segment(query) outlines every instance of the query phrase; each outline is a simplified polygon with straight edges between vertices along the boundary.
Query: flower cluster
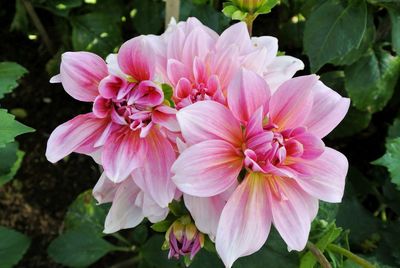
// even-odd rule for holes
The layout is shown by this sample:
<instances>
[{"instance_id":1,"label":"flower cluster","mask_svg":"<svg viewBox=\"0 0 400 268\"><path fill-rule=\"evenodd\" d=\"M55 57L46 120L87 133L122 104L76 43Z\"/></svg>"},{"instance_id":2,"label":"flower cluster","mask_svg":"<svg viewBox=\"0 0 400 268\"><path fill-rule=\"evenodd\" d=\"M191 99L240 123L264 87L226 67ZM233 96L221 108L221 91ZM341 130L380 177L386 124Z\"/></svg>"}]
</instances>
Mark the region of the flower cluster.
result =
<instances>
[{"instance_id":1,"label":"flower cluster","mask_svg":"<svg viewBox=\"0 0 400 268\"><path fill-rule=\"evenodd\" d=\"M200 238L204 232L216 243L217 252L227 267L231 267L236 259L257 252L266 241L272 223L291 250L303 250L307 241L311 223L318 210L318 201L341 202L348 165L346 157L337 151L324 145L322 138L334 129L344 117L349 107L349 99L344 98L323 84L316 75L291 77L305 66L301 61L289 56L278 56L277 38L266 36L251 38L243 22L232 25L220 35L203 25L194 17L184 22L172 23L162 36L149 35L136 37L123 44L118 53L109 55L105 61L96 55L88 52L68 52L63 54L59 75L52 78L51 82L61 82L66 92L77 100L93 103L92 112L78 116L56 128L49 138L46 156L53 163L74 152L90 155L104 170L92 193L99 203L113 202L106 219L104 232L109 233L136 226L146 217L152 222L158 222L166 218L169 212L168 204L174 200L183 200L196 226L184 227L174 224L168 232L167 239L170 243L170 257L188 254L192 258L202 245Z\"/></svg>"}]
</instances>

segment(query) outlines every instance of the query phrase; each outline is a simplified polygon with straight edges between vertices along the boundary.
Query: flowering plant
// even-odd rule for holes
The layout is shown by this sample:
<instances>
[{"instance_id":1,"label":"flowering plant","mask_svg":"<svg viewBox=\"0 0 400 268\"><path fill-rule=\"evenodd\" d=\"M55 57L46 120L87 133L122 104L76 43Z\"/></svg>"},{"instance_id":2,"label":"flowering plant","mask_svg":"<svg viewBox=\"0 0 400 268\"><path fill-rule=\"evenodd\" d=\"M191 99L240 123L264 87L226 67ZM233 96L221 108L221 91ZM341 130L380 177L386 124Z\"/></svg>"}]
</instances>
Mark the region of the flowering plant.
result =
<instances>
[{"instance_id":1,"label":"flowering plant","mask_svg":"<svg viewBox=\"0 0 400 268\"><path fill-rule=\"evenodd\" d=\"M318 200L341 202L348 165L346 157L337 151L325 146L322 140L345 116L350 102L322 83L316 75L291 77L305 66L301 61L289 56L278 56L277 39L269 36L250 38L245 22L234 24L219 35L192 17L184 22L172 23L162 36L149 35L136 37L123 44L117 54L110 54L105 61L98 56L88 52L68 52L63 54L59 75L52 78L51 82L61 82L67 93L78 100L93 103L92 112L78 116L55 129L49 139L46 155L50 161L56 162L72 152L83 153L92 156L105 170L92 192L99 203L111 202L112 206L106 218L104 232L111 233L138 225L145 217L154 223L164 220L169 212L168 204L174 200L183 200L195 224L178 222L173 224L166 237L170 244L170 258L189 254L191 260L203 244L199 239L206 233L215 244L217 252L227 267L231 267L237 258L251 254L260 249L267 239L272 223L291 250L302 250L306 245L311 223L318 210Z\"/></svg>"}]
</instances>

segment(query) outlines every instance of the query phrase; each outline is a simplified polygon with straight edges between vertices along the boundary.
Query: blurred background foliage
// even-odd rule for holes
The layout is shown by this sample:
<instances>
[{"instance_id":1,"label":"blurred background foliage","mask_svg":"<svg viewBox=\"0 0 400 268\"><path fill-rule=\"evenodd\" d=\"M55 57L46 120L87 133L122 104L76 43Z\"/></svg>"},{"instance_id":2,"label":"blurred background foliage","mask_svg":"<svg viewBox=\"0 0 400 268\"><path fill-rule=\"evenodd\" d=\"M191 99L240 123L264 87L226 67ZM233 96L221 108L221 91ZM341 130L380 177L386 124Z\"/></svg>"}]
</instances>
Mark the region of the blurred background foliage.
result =
<instances>
[{"instance_id":1,"label":"blurred background foliage","mask_svg":"<svg viewBox=\"0 0 400 268\"><path fill-rule=\"evenodd\" d=\"M100 173L95 163L85 156L73 155L55 165L49 164L44 157L45 144L49 134L56 126L82 111L87 111L90 107L69 99L60 86L49 86L48 79L59 71L60 55L66 51L87 50L104 56L117 51L122 42L140 34L160 34L164 31L165 3L161 0L15 0L0 3L1 35L3 39L0 46L0 267L87 267L184 267L183 262L166 260L166 251L161 250L163 235L157 233L162 226L152 226L146 221L134 229L106 236L101 232L108 206L97 206L91 195L91 190ZM313 223L309 246L302 252L289 252L276 231L272 231L265 246L257 253L238 260L234 267L321 267L320 254L333 267L367 267L349 254L354 253L378 267L400 267L400 82L400 2L395 0L280 0L269 14L258 16L254 23L253 36L270 35L279 38L280 52L301 58L307 66L300 74L317 73L326 84L353 101L347 116L337 129L325 139L326 144L339 150L348 157L350 164L345 196L341 204L320 203L320 211ZM180 21L193 15L220 34L232 21L222 13L223 1L211 0L181 0ZM210 241L195 258L191 267L223 267ZM179 216L179 203L175 206L167 221ZM15 136L32 131L33 127L36 132L19 137L14 141ZM30 127L18 123L15 118Z\"/></svg>"}]
</instances>

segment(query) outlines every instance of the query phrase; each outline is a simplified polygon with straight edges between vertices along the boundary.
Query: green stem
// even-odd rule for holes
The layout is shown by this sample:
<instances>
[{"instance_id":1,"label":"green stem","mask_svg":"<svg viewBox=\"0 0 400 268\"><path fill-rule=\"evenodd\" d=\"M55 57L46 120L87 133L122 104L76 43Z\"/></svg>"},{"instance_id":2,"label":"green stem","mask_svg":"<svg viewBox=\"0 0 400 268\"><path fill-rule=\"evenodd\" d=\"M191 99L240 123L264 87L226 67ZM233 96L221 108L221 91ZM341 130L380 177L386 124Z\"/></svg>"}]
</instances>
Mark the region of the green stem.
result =
<instances>
[{"instance_id":1,"label":"green stem","mask_svg":"<svg viewBox=\"0 0 400 268\"><path fill-rule=\"evenodd\" d=\"M307 243L307 247L309 250L314 256L319 263L320 263L321 267L326 268L332 268L332 267L329 262L324 255L317 246L316 246L311 242L308 241Z\"/></svg>"},{"instance_id":2,"label":"green stem","mask_svg":"<svg viewBox=\"0 0 400 268\"><path fill-rule=\"evenodd\" d=\"M331 244L326 248L333 252L340 254L346 257L355 263L359 265L364 268L376 268L376 266L375 266L366 260L358 256L346 249L336 245L332 244Z\"/></svg>"},{"instance_id":3,"label":"green stem","mask_svg":"<svg viewBox=\"0 0 400 268\"><path fill-rule=\"evenodd\" d=\"M126 252L133 252L137 249L136 248L135 246L127 247L120 247L116 246L112 249L115 251Z\"/></svg>"},{"instance_id":4,"label":"green stem","mask_svg":"<svg viewBox=\"0 0 400 268\"><path fill-rule=\"evenodd\" d=\"M247 26L248 31L250 36L252 36L253 24L253 23L257 16L252 14L248 14L245 19L246 20L244 20Z\"/></svg>"},{"instance_id":5,"label":"green stem","mask_svg":"<svg viewBox=\"0 0 400 268\"><path fill-rule=\"evenodd\" d=\"M131 244L128 240L118 233L114 233L110 235L114 236L113 237L117 239L121 242L128 246L132 246L132 242Z\"/></svg>"}]
</instances>

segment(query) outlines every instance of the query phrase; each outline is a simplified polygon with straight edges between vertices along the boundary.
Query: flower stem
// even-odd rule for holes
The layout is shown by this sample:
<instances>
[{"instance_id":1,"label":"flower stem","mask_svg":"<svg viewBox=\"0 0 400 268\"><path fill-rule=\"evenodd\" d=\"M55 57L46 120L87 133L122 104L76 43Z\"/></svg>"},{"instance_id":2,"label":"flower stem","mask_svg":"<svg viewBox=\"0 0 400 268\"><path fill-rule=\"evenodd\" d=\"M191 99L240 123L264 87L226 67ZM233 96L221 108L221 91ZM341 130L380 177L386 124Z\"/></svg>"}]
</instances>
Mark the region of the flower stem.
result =
<instances>
[{"instance_id":1,"label":"flower stem","mask_svg":"<svg viewBox=\"0 0 400 268\"><path fill-rule=\"evenodd\" d=\"M376 268L376 266L375 266L366 260L358 256L346 249L336 245L332 244L331 244L326 248L333 252L340 254L346 257L355 263L359 265L364 268Z\"/></svg>"},{"instance_id":2,"label":"flower stem","mask_svg":"<svg viewBox=\"0 0 400 268\"><path fill-rule=\"evenodd\" d=\"M317 246L316 246L311 242L308 241L307 243L307 247L314 256L316 259L320 264L323 268L332 268L332 267L329 262L324 255Z\"/></svg>"},{"instance_id":3,"label":"flower stem","mask_svg":"<svg viewBox=\"0 0 400 268\"><path fill-rule=\"evenodd\" d=\"M248 14L244 20L247 26L248 31L250 36L252 36L253 24L253 23L257 16L252 14Z\"/></svg>"}]
</instances>

